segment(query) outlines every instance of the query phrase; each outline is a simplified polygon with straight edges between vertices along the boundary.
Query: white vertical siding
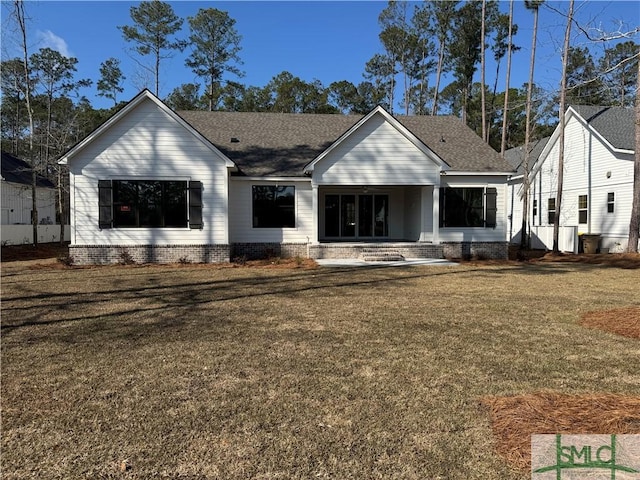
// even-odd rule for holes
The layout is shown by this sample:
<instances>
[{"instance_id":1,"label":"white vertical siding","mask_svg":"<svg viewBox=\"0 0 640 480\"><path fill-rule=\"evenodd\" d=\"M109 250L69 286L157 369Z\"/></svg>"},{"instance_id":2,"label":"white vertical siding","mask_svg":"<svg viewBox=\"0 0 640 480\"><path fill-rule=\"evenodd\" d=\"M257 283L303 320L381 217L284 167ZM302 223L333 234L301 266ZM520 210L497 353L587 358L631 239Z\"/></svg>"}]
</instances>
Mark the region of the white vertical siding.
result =
<instances>
[{"instance_id":1,"label":"white vertical siding","mask_svg":"<svg viewBox=\"0 0 640 480\"><path fill-rule=\"evenodd\" d=\"M324 158L317 163L313 172L313 182L318 185L409 185L438 184L440 167L415 145L385 120L381 114L376 114L356 130Z\"/></svg>"},{"instance_id":2,"label":"white vertical siding","mask_svg":"<svg viewBox=\"0 0 640 480\"><path fill-rule=\"evenodd\" d=\"M575 117L571 115L566 124L563 194L560 216L560 226L577 227L579 233L596 233L604 235L601 246L615 249L616 245L626 241L631 210L633 171L633 155L614 152ZM538 213L534 225L548 226L548 199L557 197L558 150L560 143L556 141L533 179L533 187L539 203ZM578 199L579 195L588 195L588 223L579 223L578 212ZM615 194L614 213L607 213L607 196L610 192Z\"/></svg>"},{"instance_id":3,"label":"white vertical siding","mask_svg":"<svg viewBox=\"0 0 640 480\"><path fill-rule=\"evenodd\" d=\"M229 215L230 242L235 243L256 243L267 242L300 243L314 240L312 187L310 180L304 180L256 181L245 180L232 177L230 182ZM296 225L292 228L253 228L252 215L252 185L275 185L295 187L295 201Z\"/></svg>"},{"instance_id":4,"label":"white vertical siding","mask_svg":"<svg viewBox=\"0 0 640 480\"><path fill-rule=\"evenodd\" d=\"M227 210L228 198L228 172L223 159L195 137L185 128L150 100L145 100L90 143L69 162L72 190L72 222L75 226L72 242L77 245L194 244L228 244ZM187 228L154 228L98 229L98 180L135 179L184 180L200 181L203 185L203 210L204 228L200 230L191 230Z\"/></svg>"}]
</instances>

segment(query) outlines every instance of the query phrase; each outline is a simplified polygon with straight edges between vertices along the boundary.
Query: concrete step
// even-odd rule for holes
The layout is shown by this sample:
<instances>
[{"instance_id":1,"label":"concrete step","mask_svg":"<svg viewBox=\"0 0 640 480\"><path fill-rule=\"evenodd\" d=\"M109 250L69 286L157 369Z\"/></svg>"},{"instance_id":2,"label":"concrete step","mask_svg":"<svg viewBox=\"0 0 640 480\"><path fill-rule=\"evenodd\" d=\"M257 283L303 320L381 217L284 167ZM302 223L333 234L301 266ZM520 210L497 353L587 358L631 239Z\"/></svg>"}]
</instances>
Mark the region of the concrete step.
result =
<instances>
[{"instance_id":1,"label":"concrete step","mask_svg":"<svg viewBox=\"0 0 640 480\"><path fill-rule=\"evenodd\" d=\"M360 255L360 259L364 261L387 261L392 262L405 260L404 256L400 254L397 250L390 248L364 248Z\"/></svg>"}]
</instances>

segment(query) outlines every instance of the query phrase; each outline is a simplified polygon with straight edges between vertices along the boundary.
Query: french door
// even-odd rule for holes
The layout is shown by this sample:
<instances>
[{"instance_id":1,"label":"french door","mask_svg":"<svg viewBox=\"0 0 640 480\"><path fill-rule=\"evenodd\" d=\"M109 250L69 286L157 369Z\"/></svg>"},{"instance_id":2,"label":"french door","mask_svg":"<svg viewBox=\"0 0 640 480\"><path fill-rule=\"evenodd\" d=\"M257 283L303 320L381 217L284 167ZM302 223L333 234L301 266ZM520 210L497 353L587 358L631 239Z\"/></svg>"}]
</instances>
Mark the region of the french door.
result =
<instances>
[{"instance_id":1,"label":"french door","mask_svg":"<svg viewBox=\"0 0 640 480\"><path fill-rule=\"evenodd\" d=\"M349 194L326 194L325 199L325 237L340 238L381 238L388 237L388 211L389 202L388 195L363 194L359 195Z\"/></svg>"}]
</instances>

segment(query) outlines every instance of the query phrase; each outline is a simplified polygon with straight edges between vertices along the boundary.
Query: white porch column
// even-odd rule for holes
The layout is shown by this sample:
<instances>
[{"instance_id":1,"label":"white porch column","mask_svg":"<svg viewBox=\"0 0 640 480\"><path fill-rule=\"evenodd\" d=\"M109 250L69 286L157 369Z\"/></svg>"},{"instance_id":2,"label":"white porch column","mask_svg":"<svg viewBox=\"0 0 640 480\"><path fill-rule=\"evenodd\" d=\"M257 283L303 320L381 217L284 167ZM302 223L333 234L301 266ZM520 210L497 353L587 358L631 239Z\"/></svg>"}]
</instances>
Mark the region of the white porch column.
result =
<instances>
[{"instance_id":1,"label":"white porch column","mask_svg":"<svg viewBox=\"0 0 640 480\"><path fill-rule=\"evenodd\" d=\"M432 210L432 244L439 244L439 196L439 191L440 187L438 185L434 185L432 191L432 203L433 207Z\"/></svg>"},{"instance_id":2,"label":"white porch column","mask_svg":"<svg viewBox=\"0 0 640 480\"><path fill-rule=\"evenodd\" d=\"M312 231L312 238L309 239L310 243L315 244L319 243L319 235L318 237L319 227L318 223L319 221L319 192L318 185L312 183L312 220L313 224Z\"/></svg>"}]
</instances>

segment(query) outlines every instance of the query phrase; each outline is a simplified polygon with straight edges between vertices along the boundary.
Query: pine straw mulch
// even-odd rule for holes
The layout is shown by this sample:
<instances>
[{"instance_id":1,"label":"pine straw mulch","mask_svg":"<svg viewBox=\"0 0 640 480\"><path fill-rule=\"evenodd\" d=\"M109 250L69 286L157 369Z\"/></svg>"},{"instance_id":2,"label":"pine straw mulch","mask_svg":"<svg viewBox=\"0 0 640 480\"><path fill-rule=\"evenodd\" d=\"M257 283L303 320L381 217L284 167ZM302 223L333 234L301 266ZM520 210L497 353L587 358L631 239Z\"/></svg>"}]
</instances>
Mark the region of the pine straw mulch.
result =
<instances>
[{"instance_id":1,"label":"pine straw mulch","mask_svg":"<svg viewBox=\"0 0 640 480\"><path fill-rule=\"evenodd\" d=\"M547 263L551 262L570 263L579 263L593 265L598 265L617 268L630 269L640 269L640 254L636 253L619 253L597 254L568 254L564 253L556 254L549 252L539 258L533 259L530 261Z\"/></svg>"},{"instance_id":2,"label":"pine straw mulch","mask_svg":"<svg viewBox=\"0 0 640 480\"><path fill-rule=\"evenodd\" d=\"M540 392L508 397L484 397L480 403L489 410L491 424L496 444L497 453L506 459L509 464L518 469L529 470L531 466L531 434L640 434L640 397L627 395L599 394L570 395L551 392Z\"/></svg>"},{"instance_id":3,"label":"pine straw mulch","mask_svg":"<svg viewBox=\"0 0 640 480\"><path fill-rule=\"evenodd\" d=\"M582 316L578 323L583 326L589 328L597 329L632 338L640 339L640 306L629 307L607 310L589 312Z\"/></svg>"},{"instance_id":4,"label":"pine straw mulch","mask_svg":"<svg viewBox=\"0 0 640 480\"><path fill-rule=\"evenodd\" d=\"M488 408L497 452L516 468L529 471L531 463L531 435L564 433L581 434L640 434L640 397L636 396L605 394L568 395L551 392L538 393L507 397L488 397L481 399L481 404ZM589 328L598 329L632 338L640 339L640 307L633 306L623 308L589 312L582 317L579 324Z\"/></svg>"}]
</instances>

